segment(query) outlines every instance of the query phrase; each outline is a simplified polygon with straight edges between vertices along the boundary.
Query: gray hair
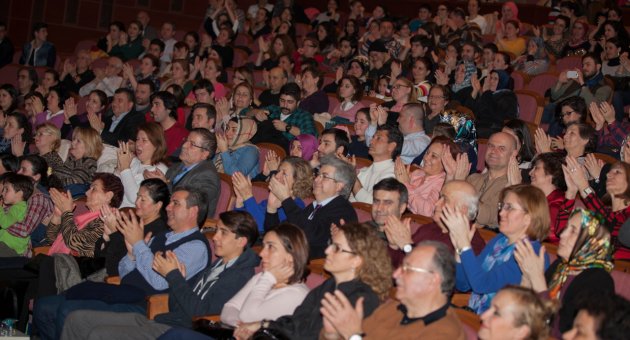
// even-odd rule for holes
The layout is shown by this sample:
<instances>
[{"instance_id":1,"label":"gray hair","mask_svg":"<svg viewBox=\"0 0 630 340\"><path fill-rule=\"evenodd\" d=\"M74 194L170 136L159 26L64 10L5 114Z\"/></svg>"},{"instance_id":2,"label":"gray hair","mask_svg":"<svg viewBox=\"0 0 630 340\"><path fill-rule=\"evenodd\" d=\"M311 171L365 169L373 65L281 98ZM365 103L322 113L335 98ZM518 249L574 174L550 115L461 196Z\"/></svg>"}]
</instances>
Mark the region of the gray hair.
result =
<instances>
[{"instance_id":1,"label":"gray hair","mask_svg":"<svg viewBox=\"0 0 630 340\"><path fill-rule=\"evenodd\" d=\"M479 196L478 194L472 195L466 195L462 193L460 193L461 204L467 207L467 216L470 221L474 220L476 218L478 211L479 200Z\"/></svg>"},{"instance_id":2,"label":"gray hair","mask_svg":"<svg viewBox=\"0 0 630 340\"><path fill-rule=\"evenodd\" d=\"M354 186L356 179L356 173L354 167L348 163L335 157L334 155L328 155L321 159L320 163L322 167L326 165L335 168L335 173L333 176L335 180L344 184L344 186L339 194L347 199L350 195Z\"/></svg>"},{"instance_id":3,"label":"gray hair","mask_svg":"<svg viewBox=\"0 0 630 340\"><path fill-rule=\"evenodd\" d=\"M202 128L195 128L190 131L190 134L194 133L200 136L202 140L200 147L209 153L208 159L211 159L215 155L217 147L216 137L215 134L206 129Z\"/></svg>"},{"instance_id":4,"label":"gray hair","mask_svg":"<svg viewBox=\"0 0 630 340\"><path fill-rule=\"evenodd\" d=\"M441 292L446 295L450 296L455 286L455 259L452 252L444 243L436 241L422 241L415 247L420 247L425 246L434 248L435 250L432 260L432 266L440 275L442 279L441 286Z\"/></svg>"}]
</instances>

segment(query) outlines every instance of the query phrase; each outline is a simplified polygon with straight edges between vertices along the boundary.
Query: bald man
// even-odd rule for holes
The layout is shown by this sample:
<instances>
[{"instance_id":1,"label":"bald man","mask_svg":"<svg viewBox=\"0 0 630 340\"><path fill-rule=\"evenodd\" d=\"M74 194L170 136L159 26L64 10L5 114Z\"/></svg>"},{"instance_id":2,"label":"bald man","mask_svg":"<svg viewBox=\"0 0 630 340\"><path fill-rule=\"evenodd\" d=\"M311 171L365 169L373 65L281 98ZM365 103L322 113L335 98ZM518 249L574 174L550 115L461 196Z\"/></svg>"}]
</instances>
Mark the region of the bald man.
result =
<instances>
[{"instance_id":1,"label":"bald man","mask_svg":"<svg viewBox=\"0 0 630 340\"><path fill-rule=\"evenodd\" d=\"M279 106L280 90L288 81L288 75L286 71L280 67L273 67L269 72L268 86L269 88L261 93L258 98L261 104L260 106L263 107L274 105Z\"/></svg>"},{"instance_id":2,"label":"bald man","mask_svg":"<svg viewBox=\"0 0 630 340\"><path fill-rule=\"evenodd\" d=\"M389 253L394 267L399 266L405 255L410 252L414 245L422 241L436 241L442 243L454 252L454 247L449 236L448 230L440 219L444 207L447 206L451 209L457 208L469 217L472 222L477 214L478 209L479 197L474 187L468 182L461 180L454 180L445 184L442 189L440 195L440 199L436 202L433 217L432 215L433 222L428 224L423 225L416 229L415 233L411 234L411 223L404 222L398 217L388 219L383 228L385 232L389 246ZM485 243L477 231L472 238L471 245L475 254L479 254L485 245Z\"/></svg>"},{"instance_id":3,"label":"bald man","mask_svg":"<svg viewBox=\"0 0 630 340\"><path fill-rule=\"evenodd\" d=\"M515 158L518 153L518 142L512 135L502 132L497 132L491 136L488 142L485 156L485 160L487 169L486 173L477 173L467 176L466 181L473 185L479 195L479 210L476 221L480 225L494 228L498 228L498 206L500 193L502 189L510 185L508 178L508 165L511 158Z\"/></svg>"},{"instance_id":4,"label":"bald man","mask_svg":"<svg viewBox=\"0 0 630 340\"><path fill-rule=\"evenodd\" d=\"M119 88L122 81L121 75L123 63L120 58L112 56L108 60L107 65L105 69L99 68L93 70L95 77L92 81L86 84L80 88L79 93L82 97L88 96L92 90L102 90L108 97L112 97L117 89Z\"/></svg>"}]
</instances>

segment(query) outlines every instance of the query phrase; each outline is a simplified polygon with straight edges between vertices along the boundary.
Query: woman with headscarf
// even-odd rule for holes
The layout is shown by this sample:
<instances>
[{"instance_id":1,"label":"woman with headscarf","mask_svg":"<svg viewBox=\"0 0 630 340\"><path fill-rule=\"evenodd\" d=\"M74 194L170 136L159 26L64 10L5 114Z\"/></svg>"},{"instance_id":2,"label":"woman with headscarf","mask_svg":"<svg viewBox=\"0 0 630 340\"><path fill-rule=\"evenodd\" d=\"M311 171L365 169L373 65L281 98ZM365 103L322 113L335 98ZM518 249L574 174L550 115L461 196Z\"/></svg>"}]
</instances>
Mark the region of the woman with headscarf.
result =
<instances>
[{"instance_id":1,"label":"woman with headscarf","mask_svg":"<svg viewBox=\"0 0 630 340\"><path fill-rule=\"evenodd\" d=\"M531 76L534 76L547 71L549 67L549 59L545 47L545 43L543 39L539 37L533 37L529 39L527 46L527 51L513 62L514 69L525 73Z\"/></svg>"},{"instance_id":2,"label":"woman with headscarf","mask_svg":"<svg viewBox=\"0 0 630 340\"><path fill-rule=\"evenodd\" d=\"M610 234L605 227L605 222L600 215L587 210L577 209L571 215L567 227L561 234L557 252L558 258L544 272L544 250L537 256L529 244L522 243L516 244L515 258L523 273L522 285L529 287L539 293L546 293L550 299L560 300L561 307L557 316L553 320L552 336L558 339L563 332L571 329L574 315L577 311L575 301L577 296L587 295L591 292L603 292L614 293L614 283L609 273L613 270L612 255L613 247Z\"/></svg>"},{"instance_id":3,"label":"woman with headscarf","mask_svg":"<svg viewBox=\"0 0 630 340\"><path fill-rule=\"evenodd\" d=\"M518 15L519 11L517 5L513 1L509 1L502 5L501 16L500 20L497 20L496 25L496 33L497 35L505 29L505 25L508 21L513 20L520 22Z\"/></svg>"},{"instance_id":4,"label":"woman with headscarf","mask_svg":"<svg viewBox=\"0 0 630 340\"><path fill-rule=\"evenodd\" d=\"M257 126L254 120L249 118L244 118L237 117L230 119L223 133L216 134L217 142L217 153L213 160L218 171L230 175L237 171L252 178L259 174L259 152L257 147L250 142L250 139L256 134Z\"/></svg>"},{"instance_id":5,"label":"woman with headscarf","mask_svg":"<svg viewBox=\"0 0 630 340\"><path fill-rule=\"evenodd\" d=\"M464 104L474 112L478 136L481 138L489 138L490 135L501 130L505 120L517 118L518 114L518 103L516 95L512 91L507 88L510 76L505 71L499 70L492 70L482 86L475 75L471 81L473 90Z\"/></svg>"}]
</instances>

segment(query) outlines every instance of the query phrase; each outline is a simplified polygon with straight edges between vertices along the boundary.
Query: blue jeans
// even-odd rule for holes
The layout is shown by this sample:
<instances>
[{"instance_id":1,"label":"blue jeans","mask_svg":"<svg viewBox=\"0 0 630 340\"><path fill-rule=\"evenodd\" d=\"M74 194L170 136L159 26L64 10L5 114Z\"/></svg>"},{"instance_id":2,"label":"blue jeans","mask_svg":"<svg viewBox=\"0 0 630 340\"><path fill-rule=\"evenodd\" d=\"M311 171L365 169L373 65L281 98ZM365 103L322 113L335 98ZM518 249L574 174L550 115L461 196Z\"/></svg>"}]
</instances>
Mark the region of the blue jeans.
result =
<instances>
[{"instance_id":1,"label":"blue jeans","mask_svg":"<svg viewBox=\"0 0 630 340\"><path fill-rule=\"evenodd\" d=\"M90 310L120 312L133 312L142 314L146 314L146 309L140 306L131 304L110 304L97 300L68 300L62 295L54 295L41 298L36 301L33 312L33 323L39 335L42 340L49 340L59 339L61 334L66 317L73 311L78 310Z\"/></svg>"}]
</instances>

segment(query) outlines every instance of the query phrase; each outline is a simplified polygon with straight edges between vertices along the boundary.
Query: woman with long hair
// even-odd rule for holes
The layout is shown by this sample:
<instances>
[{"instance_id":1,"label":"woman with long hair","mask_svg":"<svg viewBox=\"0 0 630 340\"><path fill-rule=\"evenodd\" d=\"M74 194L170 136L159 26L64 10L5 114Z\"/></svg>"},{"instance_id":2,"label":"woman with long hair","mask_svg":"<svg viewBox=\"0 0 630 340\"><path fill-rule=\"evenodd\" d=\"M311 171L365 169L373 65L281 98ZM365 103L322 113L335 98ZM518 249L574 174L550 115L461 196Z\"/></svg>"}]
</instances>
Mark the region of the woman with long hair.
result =
<instances>
[{"instance_id":1,"label":"woman with long hair","mask_svg":"<svg viewBox=\"0 0 630 340\"><path fill-rule=\"evenodd\" d=\"M262 327L278 332L288 338L295 339L317 338L323 327L323 320L320 310L321 302L324 294L339 290L347 297L351 304L355 305L358 298L363 298L364 317L368 316L388 297L392 282L391 278L392 270L385 243L380 238L374 228L366 224L352 223L338 226L337 231L332 234L330 244L326 250L326 260L323 268L333 276L310 292L292 315L282 317L274 321L268 321L242 324L238 326L235 332L235 336L240 339L247 338Z\"/></svg>"}]
</instances>

